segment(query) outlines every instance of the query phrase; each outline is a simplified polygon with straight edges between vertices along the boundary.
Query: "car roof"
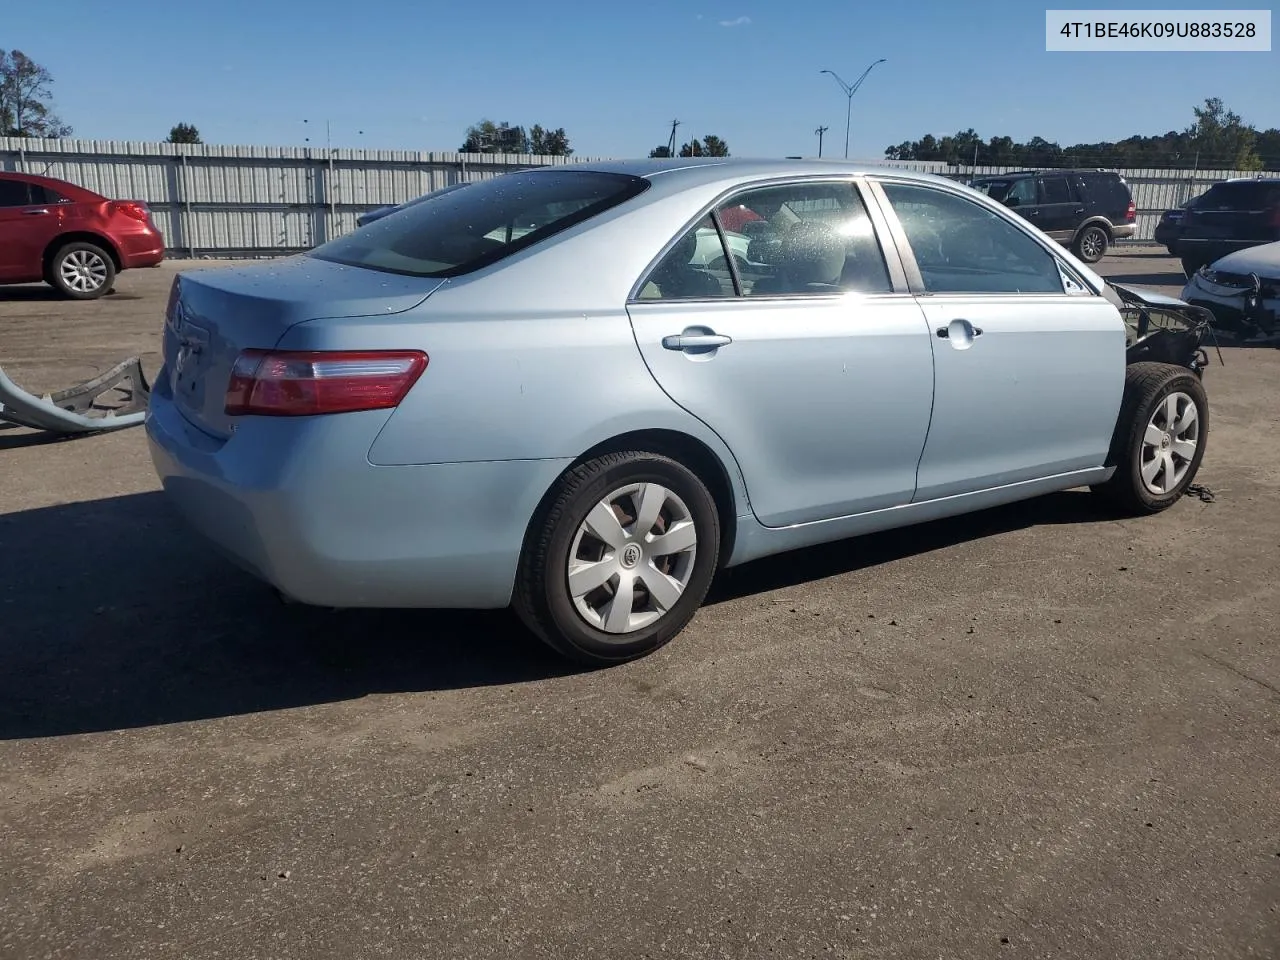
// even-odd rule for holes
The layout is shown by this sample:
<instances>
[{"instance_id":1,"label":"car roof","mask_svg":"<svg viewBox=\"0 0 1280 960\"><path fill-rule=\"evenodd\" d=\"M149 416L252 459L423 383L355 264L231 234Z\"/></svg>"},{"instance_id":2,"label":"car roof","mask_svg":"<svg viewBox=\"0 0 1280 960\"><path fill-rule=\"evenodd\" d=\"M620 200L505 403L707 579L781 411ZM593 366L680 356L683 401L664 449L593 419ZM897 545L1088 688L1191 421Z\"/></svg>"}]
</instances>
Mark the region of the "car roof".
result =
<instances>
[{"instance_id":1,"label":"car roof","mask_svg":"<svg viewBox=\"0 0 1280 960\"><path fill-rule=\"evenodd\" d=\"M890 166L837 160L815 159L800 160L767 158L661 158L572 163L545 168L557 170L571 169L595 172L609 172L641 177L656 182L678 181L685 187L717 183L725 180L796 176L885 175L955 185L955 180L929 173Z\"/></svg>"},{"instance_id":2,"label":"car roof","mask_svg":"<svg viewBox=\"0 0 1280 960\"><path fill-rule=\"evenodd\" d=\"M972 178L974 182L980 182L998 180L1004 180L1044 175L1063 174L1101 174L1121 177L1120 173L1115 170L1100 168L1050 168L1046 169L1015 171L1003 174L987 174Z\"/></svg>"}]
</instances>

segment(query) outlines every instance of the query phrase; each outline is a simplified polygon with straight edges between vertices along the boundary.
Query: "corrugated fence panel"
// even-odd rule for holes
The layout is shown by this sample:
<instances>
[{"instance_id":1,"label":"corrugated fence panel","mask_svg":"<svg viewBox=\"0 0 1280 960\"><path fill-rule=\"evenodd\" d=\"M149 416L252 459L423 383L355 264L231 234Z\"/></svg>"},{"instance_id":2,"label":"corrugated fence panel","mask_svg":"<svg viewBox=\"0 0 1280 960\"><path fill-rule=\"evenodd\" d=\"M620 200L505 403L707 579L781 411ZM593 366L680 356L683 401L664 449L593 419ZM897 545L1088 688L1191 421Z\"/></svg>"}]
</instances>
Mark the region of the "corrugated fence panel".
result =
<instances>
[{"instance_id":1,"label":"corrugated fence panel","mask_svg":"<svg viewBox=\"0 0 1280 960\"><path fill-rule=\"evenodd\" d=\"M147 142L0 138L0 169L42 174L73 182L106 196L147 201L172 256L268 255L306 249L353 229L358 214L380 206L398 203L459 181L485 180L521 169L603 159L499 155L469 155L447 152L336 149L229 145L183 145ZM1242 171L1143 169L1119 170L1131 186L1137 211L1137 240L1150 241L1161 211L1181 204L1221 179L1253 175ZM1026 170L1017 166L956 166L936 161L859 161L888 168L930 172L956 179Z\"/></svg>"}]
</instances>

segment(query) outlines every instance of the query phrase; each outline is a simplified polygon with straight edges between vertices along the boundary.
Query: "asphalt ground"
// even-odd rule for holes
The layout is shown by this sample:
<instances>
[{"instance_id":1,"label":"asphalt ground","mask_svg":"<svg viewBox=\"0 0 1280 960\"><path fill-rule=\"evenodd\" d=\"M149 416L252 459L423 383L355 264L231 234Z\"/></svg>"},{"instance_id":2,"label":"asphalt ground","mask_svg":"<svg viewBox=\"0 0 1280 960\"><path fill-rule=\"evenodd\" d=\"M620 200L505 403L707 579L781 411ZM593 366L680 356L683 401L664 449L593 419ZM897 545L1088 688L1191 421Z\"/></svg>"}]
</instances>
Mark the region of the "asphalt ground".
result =
<instances>
[{"instance_id":1,"label":"asphalt ground","mask_svg":"<svg viewBox=\"0 0 1280 960\"><path fill-rule=\"evenodd\" d=\"M1199 480L1212 491L1146 520L1113 520L1083 491L760 561L724 575L686 633L650 659L602 672L575 672L537 644L507 612L342 612L288 607L191 538L159 494L140 429L49 444L23 431L0 431L0 956L7 958L510 957L1244 958L1280 956L1280 442L1280 351L1227 346L1205 376L1211 404L1209 449ZM176 264L122 274L115 294L97 303L62 303L39 287L0 288L0 365L31 390L59 389L138 353L154 375L164 299ZM1107 257L1101 271L1177 294L1182 278L1173 260L1142 251Z\"/></svg>"}]
</instances>

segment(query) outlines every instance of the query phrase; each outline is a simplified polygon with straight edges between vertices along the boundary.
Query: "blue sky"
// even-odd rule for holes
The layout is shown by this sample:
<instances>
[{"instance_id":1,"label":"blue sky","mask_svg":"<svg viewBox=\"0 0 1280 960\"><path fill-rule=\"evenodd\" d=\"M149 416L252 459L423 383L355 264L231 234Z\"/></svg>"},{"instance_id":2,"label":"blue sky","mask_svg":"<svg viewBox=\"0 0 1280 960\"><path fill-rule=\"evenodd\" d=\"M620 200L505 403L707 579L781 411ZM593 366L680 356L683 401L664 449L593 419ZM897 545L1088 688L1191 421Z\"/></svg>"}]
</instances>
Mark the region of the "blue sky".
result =
<instances>
[{"instance_id":1,"label":"blue sky","mask_svg":"<svg viewBox=\"0 0 1280 960\"><path fill-rule=\"evenodd\" d=\"M869 4L843 0L657 0L648 5L500 0L433 2L300 0L133 2L104 5L98 0L58 0L56 18L43 5L10 0L0 25L0 48L20 49L53 71L55 106L79 137L162 140L176 121L195 123L207 143L302 145L308 134L323 144L325 119L331 120L335 146L455 151L468 125L481 118L565 127L579 155L636 156L665 141L672 118L682 119L681 138L713 132L727 140L733 155L816 154L815 127L827 125L826 156L843 153L846 100L824 67L852 82L871 60L885 57L854 98L851 157L878 158L888 144L973 126L981 136L1044 137L1066 144L1182 129L1192 121L1191 107L1214 95L1259 128L1280 125L1280 53L1045 53L1043 4L997 0L982 6L945 0ZM1054 8L1148 8L1151 4L1094 2ZM1198 1L1196 9L1249 7Z\"/></svg>"}]
</instances>

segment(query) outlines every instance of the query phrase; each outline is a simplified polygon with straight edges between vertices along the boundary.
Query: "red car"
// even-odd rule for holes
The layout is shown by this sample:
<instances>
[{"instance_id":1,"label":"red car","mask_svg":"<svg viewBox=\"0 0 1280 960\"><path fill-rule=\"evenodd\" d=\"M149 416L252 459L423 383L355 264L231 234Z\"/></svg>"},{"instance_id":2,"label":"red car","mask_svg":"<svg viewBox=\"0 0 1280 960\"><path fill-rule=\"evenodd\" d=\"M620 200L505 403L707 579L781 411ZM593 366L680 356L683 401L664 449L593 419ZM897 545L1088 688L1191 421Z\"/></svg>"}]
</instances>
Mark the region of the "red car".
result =
<instances>
[{"instance_id":1,"label":"red car","mask_svg":"<svg viewBox=\"0 0 1280 960\"><path fill-rule=\"evenodd\" d=\"M164 238L151 220L149 208L144 202L111 200L66 181L32 175L0 171L0 285L45 281L65 296L75 299L96 299L110 290L119 270L156 265L164 259Z\"/></svg>"}]
</instances>

